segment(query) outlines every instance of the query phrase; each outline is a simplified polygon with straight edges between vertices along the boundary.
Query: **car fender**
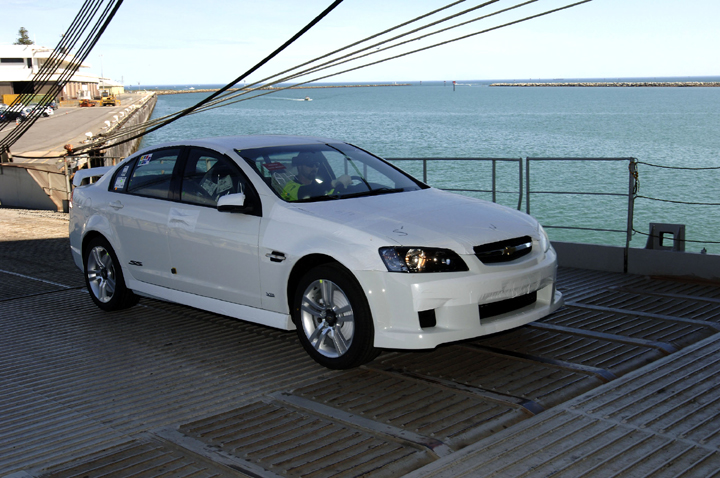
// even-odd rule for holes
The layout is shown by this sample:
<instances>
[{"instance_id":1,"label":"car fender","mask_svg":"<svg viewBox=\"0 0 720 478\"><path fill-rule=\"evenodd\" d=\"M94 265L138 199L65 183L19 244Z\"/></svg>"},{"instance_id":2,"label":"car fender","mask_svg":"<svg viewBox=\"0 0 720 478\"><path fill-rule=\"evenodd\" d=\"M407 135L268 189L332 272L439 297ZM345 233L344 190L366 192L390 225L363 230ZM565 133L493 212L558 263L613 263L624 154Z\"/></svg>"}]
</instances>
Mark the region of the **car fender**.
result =
<instances>
[{"instance_id":1,"label":"car fender","mask_svg":"<svg viewBox=\"0 0 720 478\"><path fill-rule=\"evenodd\" d=\"M316 218L309 223L306 216L282 207L271 209L261 226L259 246L260 275L263 297L263 307L276 312L289 313L289 304L292 294L288 287L292 288L292 283L317 264L325 262L334 262L341 265L357 277L354 271L361 270L384 270L377 248L387 243L374 236L350 227ZM281 231L293 231L285 234Z\"/></svg>"},{"instance_id":2,"label":"car fender","mask_svg":"<svg viewBox=\"0 0 720 478\"><path fill-rule=\"evenodd\" d=\"M81 255L83 252L84 248L89 236L101 235L109 242L122 266L124 262L123 259L124 256L122 248L115 240L116 236L109 220L105 216L98 214L92 214L87 220L83 231L82 232L82 246ZM125 273L124 266L122 271Z\"/></svg>"}]
</instances>

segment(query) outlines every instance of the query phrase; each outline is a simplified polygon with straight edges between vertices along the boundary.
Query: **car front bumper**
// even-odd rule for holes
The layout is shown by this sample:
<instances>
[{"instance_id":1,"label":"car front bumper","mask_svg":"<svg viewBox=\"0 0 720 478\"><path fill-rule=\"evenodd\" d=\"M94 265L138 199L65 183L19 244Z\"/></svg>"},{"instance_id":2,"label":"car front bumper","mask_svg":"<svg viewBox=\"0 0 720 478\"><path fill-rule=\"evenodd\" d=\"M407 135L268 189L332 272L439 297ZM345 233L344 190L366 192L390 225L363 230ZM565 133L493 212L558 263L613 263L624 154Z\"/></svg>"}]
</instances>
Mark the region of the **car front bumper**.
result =
<instances>
[{"instance_id":1,"label":"car front bumper","mask_svg":"<svg viewBox=\"0 0 720 478\"><path fill-rule=\"evenodd\" d=\"M375 326L375 346L381 348L404 349L431 349L441 344L463 340L511 329L539 319L552 313L563 304L562 294L555 289L557 264L555 252L551 249L546 253L505 264L484 265L473 256L462 257L470 268L468 272L412 274L378 271L358 271L356 275L364 289L372 312ZM483 317L479 306L525 296L536 292L536 302L520 308L489 317ZM419 312L430 311L435 319L435 326L421 327Z\"/></svg>"}]
</instances>

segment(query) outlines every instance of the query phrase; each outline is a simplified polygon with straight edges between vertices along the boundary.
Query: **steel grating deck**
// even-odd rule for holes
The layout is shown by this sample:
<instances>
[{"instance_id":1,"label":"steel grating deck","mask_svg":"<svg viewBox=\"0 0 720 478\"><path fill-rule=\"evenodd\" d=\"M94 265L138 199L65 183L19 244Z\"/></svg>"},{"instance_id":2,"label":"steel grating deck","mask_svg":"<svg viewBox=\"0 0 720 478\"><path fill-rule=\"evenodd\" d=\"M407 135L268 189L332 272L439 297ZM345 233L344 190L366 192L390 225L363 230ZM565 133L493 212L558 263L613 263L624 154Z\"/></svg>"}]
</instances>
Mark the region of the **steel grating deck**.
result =
<instances>
[{"instance_id":1,"label":"steel grating deck","mask_svg":"<svg viewBox=\"0 0 720 478\"><path fill-rule=\"evenodd\" d=\"M325 370L308 358L292 334L185 307L146 299L125 312L106 314L95 307L84 290L82 275L71 262L66 239L0 242L0 476L24 477L229 476L316 477L349 476L594 476L709 476L720 474L720 334L720 285L561 268L558 287L566 294L567 306L542 321L509 332L421 352L386 351L364 368L342 372Z\"/></svg>"}]
</instances>

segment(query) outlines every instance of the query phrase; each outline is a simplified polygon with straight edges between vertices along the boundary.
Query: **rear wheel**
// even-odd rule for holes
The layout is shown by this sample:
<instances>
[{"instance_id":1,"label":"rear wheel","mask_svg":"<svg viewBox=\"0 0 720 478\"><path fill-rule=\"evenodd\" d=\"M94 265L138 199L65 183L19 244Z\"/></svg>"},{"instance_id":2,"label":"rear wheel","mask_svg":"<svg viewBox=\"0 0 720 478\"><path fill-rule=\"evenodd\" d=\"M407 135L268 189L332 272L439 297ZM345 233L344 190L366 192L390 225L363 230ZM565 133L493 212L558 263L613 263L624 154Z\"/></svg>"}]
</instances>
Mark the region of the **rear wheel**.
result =
<instances>
[{"instance_id":1,"label":"rear wheel","mask_svg":"<svg viewBox=\"0 0 720 478\"><path fill-rule=\"evenodd\" d=\"M364 293L355 279L349 272L337 265L323 265L309 271L301 280L296 291L293 310L293 318L297 328L300 342L311 357L323 366L333 369L346 369L356 367L374 359L380 352L373 347L374 335L373 321Z\"/></svg>"},{"instance_id":2,"label":"rear wheel","mask_svg":"<svg viewBox=\"0 0 720 478\"><path fill-rule=\"evenodd\" d=\"M121 267L114 252L106 239L98 237L91 240L85 249L84 260L86 285L92 299L98 307L106 311L118 310L134 306L138 301L138 297L126 287Z\"/></svg>"}]
</instances>

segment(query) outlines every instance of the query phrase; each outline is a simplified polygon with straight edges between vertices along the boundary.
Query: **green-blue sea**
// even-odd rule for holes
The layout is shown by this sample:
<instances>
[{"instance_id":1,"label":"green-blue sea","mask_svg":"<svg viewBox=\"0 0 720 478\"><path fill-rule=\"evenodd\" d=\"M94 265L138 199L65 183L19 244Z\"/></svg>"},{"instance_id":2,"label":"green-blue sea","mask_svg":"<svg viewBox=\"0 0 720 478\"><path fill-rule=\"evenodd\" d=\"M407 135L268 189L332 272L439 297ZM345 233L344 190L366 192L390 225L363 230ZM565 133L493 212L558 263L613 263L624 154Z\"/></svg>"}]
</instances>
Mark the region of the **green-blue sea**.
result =
<instances>
[{"instance_id":1,"label":"green-blue sea","mask_svg":"<svg viewBox=\"0 0 720 478\"><path fill-rule=\"evenodd\" d=\"M639 162L639 187L634 204L632 247L645 247L650 222L686 225L686 240L686 251L720 253L720 229L720 87L490 87L488 82L463 82L413 82L406 86L357 87L283 90L187 117L146 136L143 147L184 138L255 134L318 135L344 140L386 158L523 158L523 190L527 176L524 157L615 158L636 158ZM629 182L627 161L609 162L584 159L577 161L530 161L530 213L542 222L553 240L625 245L625 233L567 229L561 227L626 230ZM426 182L440 188L488 190L492 188L492 162L430 161ZM520 187L518 162L497 163L498 203L518 208ZM204 98L208 93L160 95L152 118L164 116L192 105ZM397 162L396 164L422 180L422 162ZM185 85L157 87L167 89L207 88L220 85ZM464 192L490 201L490 192ZM553 194L549 192L590 192L604 195ZM521 208L524 212L529 205L523 192ZM718 168L696 170L668 168ZM650 79L659 82L679 79ZM682 203L703 203L712 205L691 205ZM716 77L699 81L718 81Z\"/></svg>"}]
</instances>

